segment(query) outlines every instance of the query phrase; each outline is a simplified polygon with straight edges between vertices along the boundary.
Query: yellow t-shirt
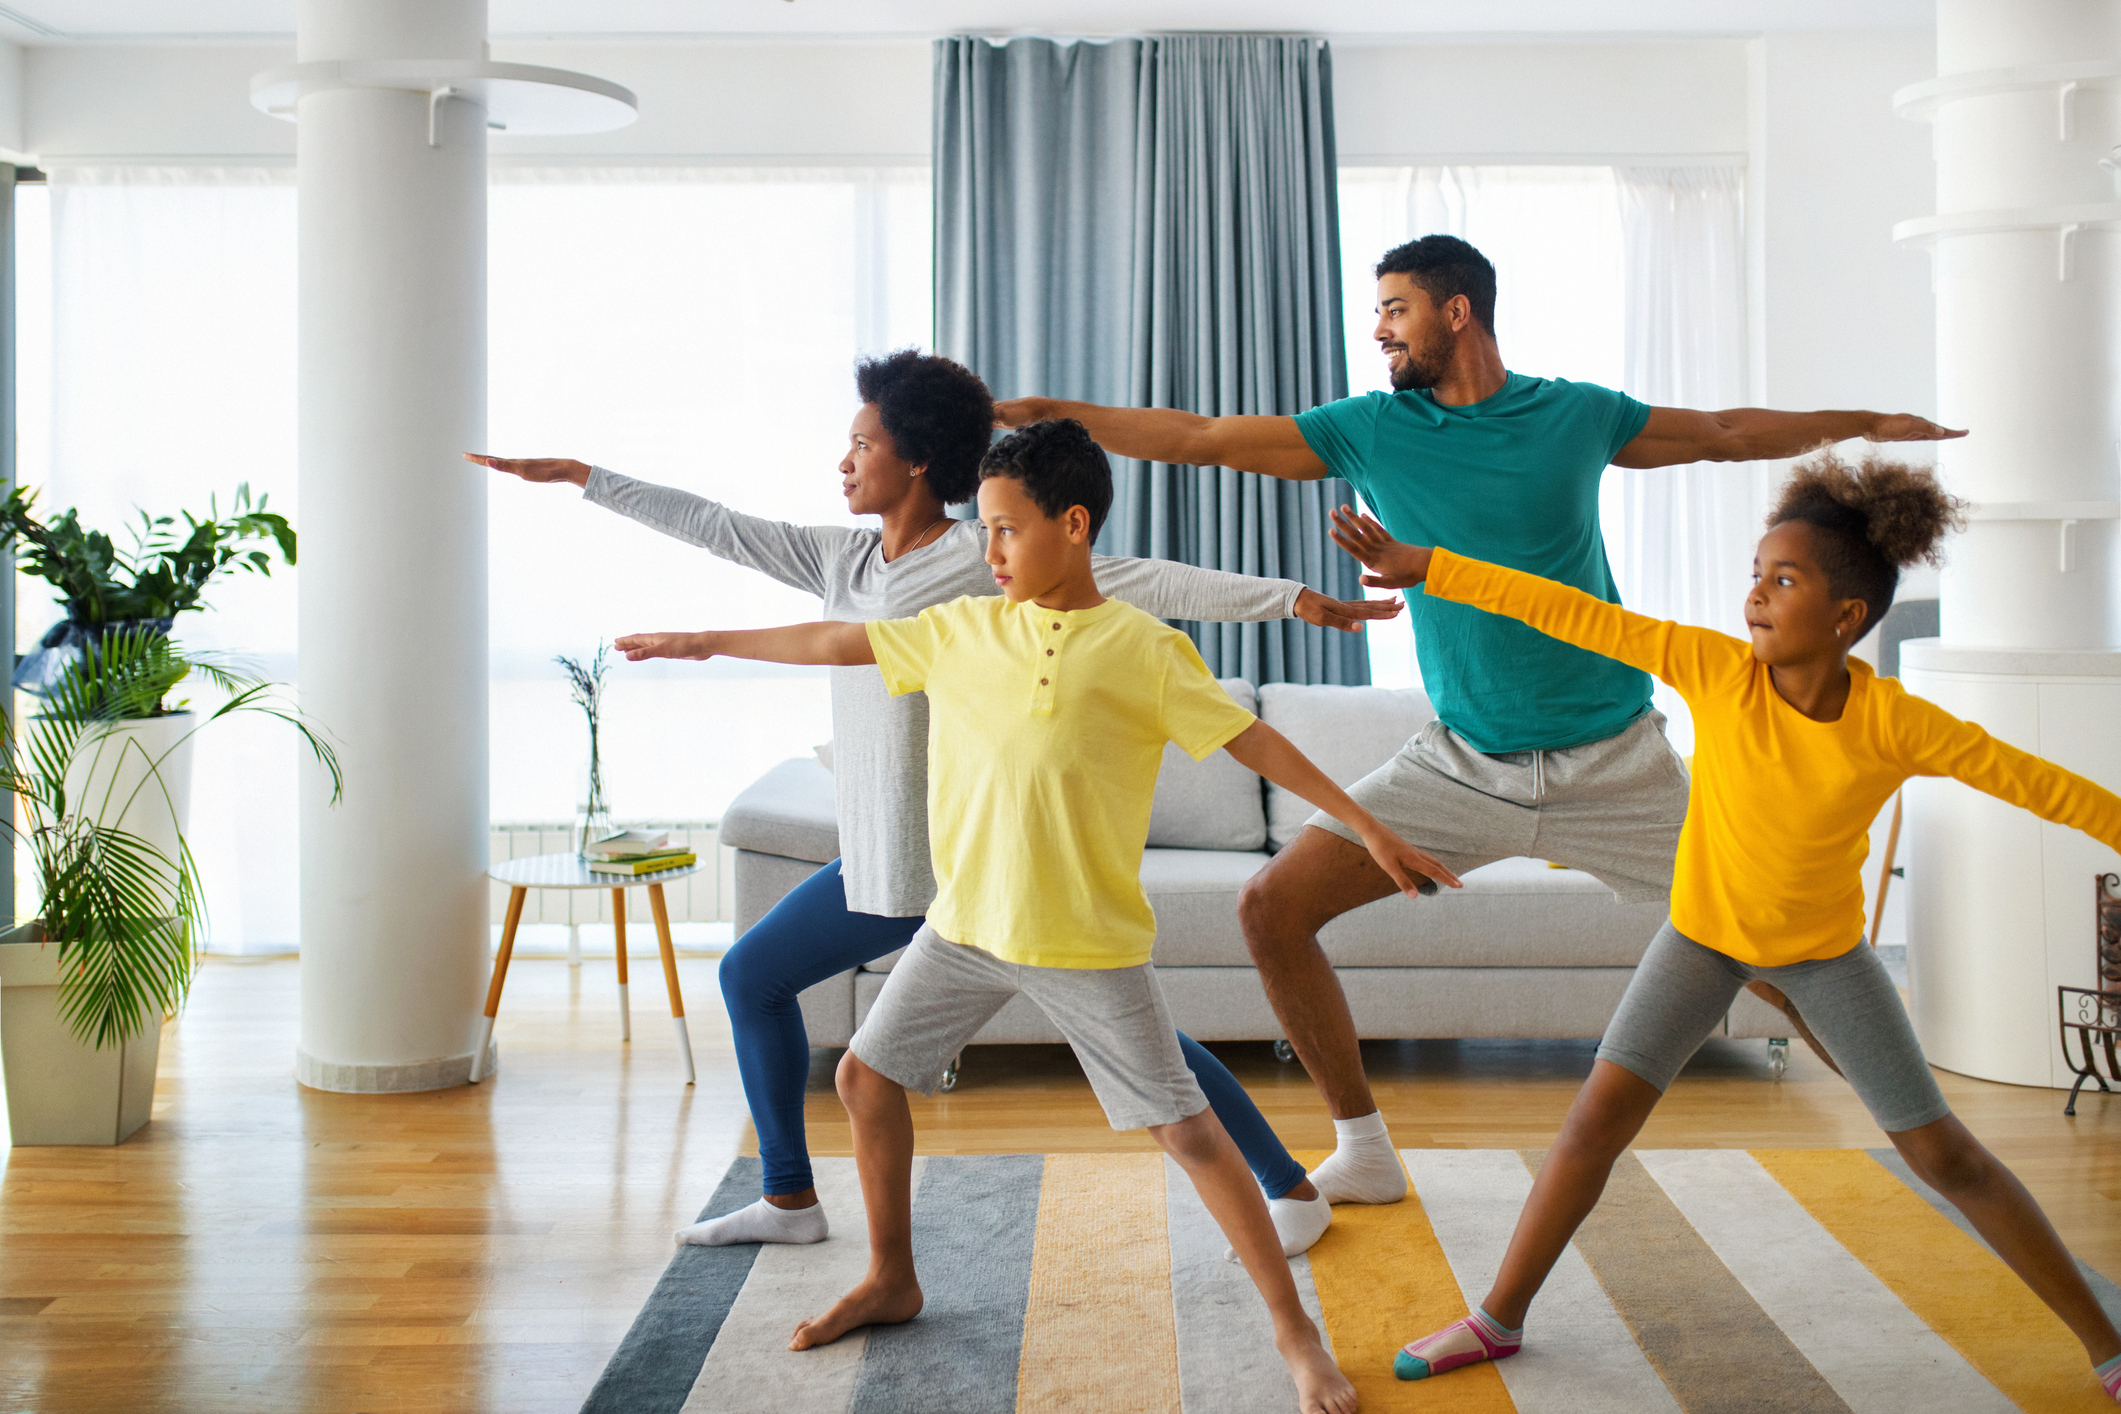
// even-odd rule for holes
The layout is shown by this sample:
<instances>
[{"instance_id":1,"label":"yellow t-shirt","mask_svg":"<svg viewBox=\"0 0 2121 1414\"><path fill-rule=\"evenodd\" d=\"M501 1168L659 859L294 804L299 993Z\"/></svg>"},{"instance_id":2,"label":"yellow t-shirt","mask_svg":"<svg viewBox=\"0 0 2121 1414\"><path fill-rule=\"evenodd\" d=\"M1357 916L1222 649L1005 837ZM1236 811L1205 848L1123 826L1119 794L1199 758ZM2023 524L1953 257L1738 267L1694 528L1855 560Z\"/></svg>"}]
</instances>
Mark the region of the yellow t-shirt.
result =
<instances>
[{"instance_id":1,"label":"yellow t-shirt","mask_svg":"<svg viewBox=\"0 0 2121 1414\"><path fill-rule=\"evenodd\" d=\"M2121 849L2121 798L2083 778L1993 738L1852 659L1849 700L1836 722L1812 721L1782 699L1748 643L1721 633L1640 616L1561 584L1438 549L1427 580L1427 593L1519 619L1553 637L1645 669L1677 689L1692 709L1696 736L1691 795L1677 856L1669 916L1680 933L1741 961L1766 967L1840 956L1861 941L1864 924L1863 864L1870 825L1884 803L1909 776L1947 776Z\"/></svg>"},{"instance_id":2,"label":"yellow t-shirt","mask_svg":"<svg viewBox=\"0 0 2121 1414\"><path fill-rule=\"evenodd\" d=\"M1082 611L1055 611L997 596L966 596L907 619L871 622L866 630L890 693L927 692L930 717L928 808L930 847L938 892L927 919L942 936L1017 964L1065 968L1120 968L1149 961L1156 924L1139 879L1154 789L1167 740L1202 760L1255 722L1211 676L1190 639L1118 599Z\"/></svg>"}]
</instances>

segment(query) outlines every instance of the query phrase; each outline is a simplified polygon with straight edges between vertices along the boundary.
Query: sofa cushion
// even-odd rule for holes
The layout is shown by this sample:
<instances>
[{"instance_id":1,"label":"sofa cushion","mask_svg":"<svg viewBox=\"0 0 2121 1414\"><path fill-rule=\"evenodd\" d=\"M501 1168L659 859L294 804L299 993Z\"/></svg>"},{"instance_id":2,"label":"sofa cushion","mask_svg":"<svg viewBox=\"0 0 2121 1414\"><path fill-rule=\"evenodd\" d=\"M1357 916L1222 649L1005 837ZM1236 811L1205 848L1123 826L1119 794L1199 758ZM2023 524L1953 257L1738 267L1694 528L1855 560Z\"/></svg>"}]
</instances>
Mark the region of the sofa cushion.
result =
<instances>
[{"instance_id":1,"label":"sofa cushion","mask_svg":"<svg viewBox=\"0 0 2121 1414\"><path fill-rule=\"evenodd\" d=\"M1266 821L1261 779L1221 749L1198 763L1176 744L1167 743L1155 789L1147 843L1151 846L1185 849L1257 851L1265 847ZM1220 680L1235 703L1249 712L1256 711L1257 694L1251 684L1240 677Z\"/></svg>"},{"instance_id":2,"label":"sofa cushion","mask_svg":"<svg viewBox=\"0 0 2121 1414\"><path fill-rule=\"evenodd\" d=\"M1607 967L1635 965L1666 916L1664 903L1621 905L1604 885L1579 871L1551 869L1543 861L1509 858L1465 874L1463 890L1445 890L1416 902L1395 895L1351 911L1326 926L1319 936L1328 958L1339 967ZM1267 861L1258 854L1150 849L1144 855L1143 882L1159 924L1153 959L1160 966L1252 966L1237 921L1237 898L1246 880Z\"/></svg>"},{"instance_id":3,"label":"sofa cushion","mask_svg":"<svg viewBox=\"0 0 2121 1414\"><path fill-rule=\"evenodd\" d=\"M719 831L720 843L735 848L823 864L840 856L833 775L815 758L794 758L778 764L740 793L724 812Z\"/></svg>"},{"instance_id":4,"label":"sofa cushion","mask_svg":"<svg viewBox=\"0 0 2121 1414\"><path fill-rule=\"evenodd\" d=\"M1619 904L1610 890L1589 875L1527 859L1506 859L1467 873L1463 887L1415 902L1396 895L1358 908L1329 923L1319 936L1327 956L1337 967L1566 968L1633 967L1666 917L1664 903ZM1152 960L1160 967L1252 967L1237 920L1237 898L1246 881L1267 863L1267 856L1253 852L1150 848L1144 854L1142 879L1159 927ZM893 953L866 965L865 971L888 972L899 954Z\"/></svg>"},{"instance_id":5,"label":"sofa cushion","mask_svg":"<svg viewBox=\"0 0 2121 1414\"><path fill-rule=\"evenodd\" d=\"M1416 690L1269 683L1259 690L1259 717L1285 736L1335 782L1344 788L1384 763L1436 715L1425 695ZM1269 847L1279 850L1295 839L1315 808L1296 794L1268 783L1265 794Z\"/></svg>"}]
</instances>

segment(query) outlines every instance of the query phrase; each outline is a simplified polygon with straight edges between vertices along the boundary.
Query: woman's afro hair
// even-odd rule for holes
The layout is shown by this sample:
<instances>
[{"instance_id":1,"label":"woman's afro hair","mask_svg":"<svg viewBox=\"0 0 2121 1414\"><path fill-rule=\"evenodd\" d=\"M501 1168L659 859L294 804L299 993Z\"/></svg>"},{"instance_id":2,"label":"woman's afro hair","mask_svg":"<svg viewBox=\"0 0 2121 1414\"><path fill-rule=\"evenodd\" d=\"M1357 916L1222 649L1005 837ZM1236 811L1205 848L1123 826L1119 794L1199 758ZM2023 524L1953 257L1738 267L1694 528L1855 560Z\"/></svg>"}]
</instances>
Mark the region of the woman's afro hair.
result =
<instances>
[{"instance_id":1,"label":"woman's afro hair","mask_svg":"<svg viewBox=\"0 0 2121 1414\"><path fill-rule=\"evenodd\" d=\"M1796 520L1813 526L1815 550L1835 597L1863 599L1868 607L1864 630L1876 628L1892 602L1900 569L1922 562L1940 564L1944 535L1964 527L1963 502L1945 492L1930 471L1869 452L1853 467L1830 451L1821 451L1795 467L1767 521L1769 528Z\"/></svg>"},{"instance_id":2,"label":"woman's afro hair","mask_svg":"<svg viewBox=\"0 0 2121 1414\"><path fill-rule=\"evenodd\" d=\"M993 398L980 377L953 360L909 348L858 362L855 373L860 401L875 404L899 458L911 465L925 467L929 486L945 504L968 501L977 493L979 463L993 436Z\"/></svg>"}]
</instances>

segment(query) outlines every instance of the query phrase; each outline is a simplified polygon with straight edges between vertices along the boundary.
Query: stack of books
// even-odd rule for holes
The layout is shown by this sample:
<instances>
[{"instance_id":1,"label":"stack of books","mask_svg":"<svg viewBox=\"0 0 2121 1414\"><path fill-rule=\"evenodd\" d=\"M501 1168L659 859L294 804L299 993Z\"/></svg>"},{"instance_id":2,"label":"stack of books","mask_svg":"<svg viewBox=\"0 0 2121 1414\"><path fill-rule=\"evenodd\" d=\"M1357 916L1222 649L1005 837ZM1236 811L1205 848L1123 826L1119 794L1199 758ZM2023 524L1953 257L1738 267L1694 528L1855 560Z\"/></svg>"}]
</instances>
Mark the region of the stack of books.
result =
<instances>
[{"instance_id":1,"label":"stack of books","mask_svg":"<svg viewBox=\"0 0 2121 1414\"><path fill-rule=\"evenodd\" d=\"M630 877L650 874L695 863L698 855L685 845L672 845L667 832L628 830L592 842L584 851L590 872Z\"/></svg>"}]
</instances>

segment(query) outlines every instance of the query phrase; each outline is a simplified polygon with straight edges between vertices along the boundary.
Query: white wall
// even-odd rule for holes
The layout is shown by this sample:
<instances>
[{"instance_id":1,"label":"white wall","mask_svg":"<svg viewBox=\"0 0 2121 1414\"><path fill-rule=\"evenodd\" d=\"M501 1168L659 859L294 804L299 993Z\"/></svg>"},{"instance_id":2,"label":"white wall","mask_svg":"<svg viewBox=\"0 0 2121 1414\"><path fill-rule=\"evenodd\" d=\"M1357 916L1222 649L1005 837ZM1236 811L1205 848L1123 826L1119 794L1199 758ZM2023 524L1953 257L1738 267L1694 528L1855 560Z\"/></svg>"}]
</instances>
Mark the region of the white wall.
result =
<instances>
[{"instance_id":1,"label":"white wall","mask_svg":"<svg viewBox=\"0 0 2121 1414\"><path fill-rule=\"evenodd\" d=\"M1441 43L1394 45L1339 42L1333 46L1336 136L1343 161L1424 158L1546 157L1583 160L1616 156L1743 154L1748 147L1747 52L1744 40L1672 40L1635 42Z\"/></svg>"},{"instance_id":2,"label":"white wall","mask_svg":"<svg viewBox=\"0 0 2121 1414\"><path fill-rule=\"evenodd\" d=\"M1760 84L1752 156L1760 247L1754 345L1764 360L1755 385L1770 406L1865 407L1930 414L1935 411L1934 305L1926 253L1892 245L1891 225L1935 210L1928 126L1897 118L1890 109L1894 90L1935 75L1934 36L1928 31L1773 34L1757 41L1756 81Z\"/></svg>"},{"instance_id":3,"label":"white wall","mask_svg":"<svg viewBox=\"0 0 2121 1414\"><path fill-rule=\"evenodd\" d=\"M24 49L12 43L0 40L0 153L20 155L26 152L23 135L24 91Z\"/></svg>"},{"instance_id":4,"label":"white wall","mask_svg":"<svg viewBox=\"0 0 2121 1414\"><path fill-rule=\"evenodd\" d=\"M1927 126L1895 117L1890 106L1894 90L1935 75L1934 34L1926 30L1772 34L1751 42L1749 189L1751 383L1754 397L1766 406L1794 408L1864 408L1934 415L1936 408L1935 308L1927 253L1892 245L1892 224L1934 211L1934 171ZM1935 597L1938 571L1919 565L1903 576L1900 598ZM1915 460L1929 460L1928 447L1906 449Z\"/></svg>"}]
</instances>

